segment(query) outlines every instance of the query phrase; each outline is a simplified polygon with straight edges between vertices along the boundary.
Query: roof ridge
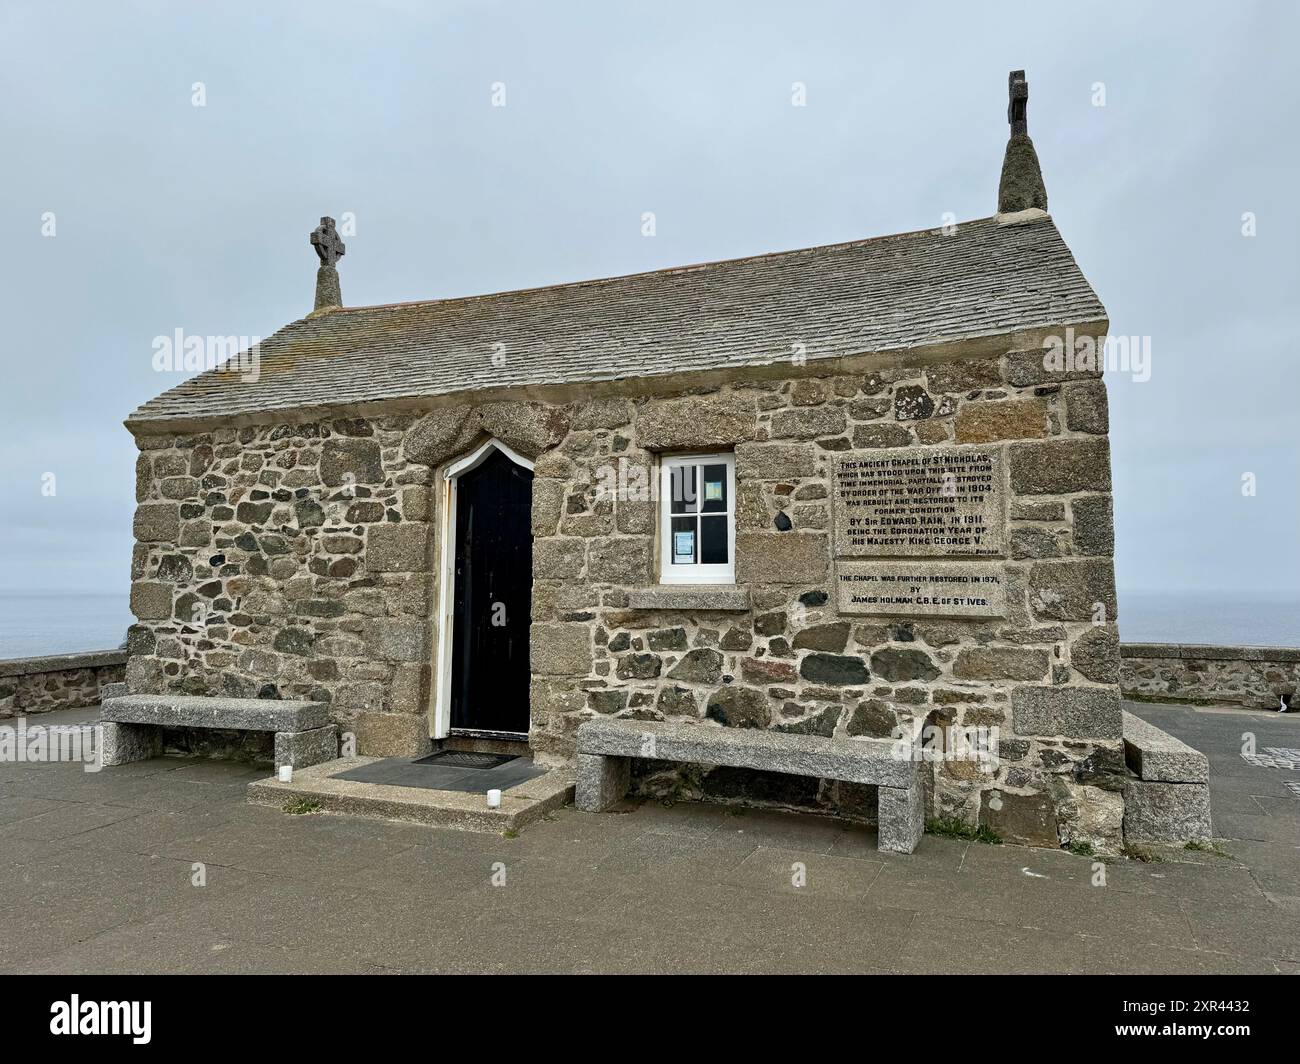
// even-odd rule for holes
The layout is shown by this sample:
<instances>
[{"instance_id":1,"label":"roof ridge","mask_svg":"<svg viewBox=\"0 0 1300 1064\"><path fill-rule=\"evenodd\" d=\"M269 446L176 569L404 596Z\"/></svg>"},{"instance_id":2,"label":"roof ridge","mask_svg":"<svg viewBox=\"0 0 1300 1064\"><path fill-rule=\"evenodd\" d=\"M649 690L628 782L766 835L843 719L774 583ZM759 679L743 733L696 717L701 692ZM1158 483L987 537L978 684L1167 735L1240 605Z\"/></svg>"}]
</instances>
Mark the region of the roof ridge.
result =
<instances>
[{"instance_id":1,"label":"roof ridge","mask_svg":"<svg viewBox=\"0 0 1300 1064\"><path fill-rule=\"evenodd\" d=\"M918 229L830 243L760 253L608 276L463 295L402 301L384 304L371 304L330 308L326 314L309 315L296 321L316 320L338 314L377 310L391 310L444 303L488 299L546 291L581 288L609 284L619 281L652 276L662 276L809 253L827 252L863 245L939 232L943 226L931 226ZM996 221L996 214L955 223L955 228L980 223Z\"/></svg>"},{"instance_id":2,"label":"roof ridge","mask_svg":"<svg viewBox=\"0 0 1300 1064\"><path fill-rule=\"evenodd\" d=\"M285 325L262 341L255 375L210 371L181 382L136 410L127 424L213 424L233 416L275 418L325 405L340 409L400 400L545 385L564 387L603 380L712 372L739 373L805 352L808 361L913 349L1103 319L1106 313L1053 222L1046 217L1013 225L993 217L906 233L500 293L323 311Z\"/></svg>"}]
</instances>

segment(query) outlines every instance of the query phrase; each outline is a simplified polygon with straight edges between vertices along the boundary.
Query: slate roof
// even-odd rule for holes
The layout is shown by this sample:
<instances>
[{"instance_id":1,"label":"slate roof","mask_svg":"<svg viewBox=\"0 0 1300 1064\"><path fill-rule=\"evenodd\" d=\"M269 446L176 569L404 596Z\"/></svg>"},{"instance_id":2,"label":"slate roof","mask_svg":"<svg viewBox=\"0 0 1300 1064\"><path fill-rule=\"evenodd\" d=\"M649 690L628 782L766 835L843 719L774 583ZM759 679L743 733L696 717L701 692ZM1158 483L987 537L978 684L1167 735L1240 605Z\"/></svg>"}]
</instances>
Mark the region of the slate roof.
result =
<instances>
[{"instance_id":1,"label":"slate roof","mask_svg":"<svg viewBox=\"0 0 1300 1064\"><path fill-rule=\"evenodd\" d=\"M260 377L255 383L221 370L199 374L141 406L127 421L133 429L165 429L173 422L270 415L280 412L516 386L556 385L768 364L791 357L793 343L806 343L808 361L867 352L884 352L1043 327L1104 320L1104 309L1049 217L1031 223L1000 226L993 217L960 224L953 236L931 230L604 279L478 296L338 310L294 322L260 343ZM493 365L495 344L504 344L504 364Z\"/></svg>"}]
</instances>

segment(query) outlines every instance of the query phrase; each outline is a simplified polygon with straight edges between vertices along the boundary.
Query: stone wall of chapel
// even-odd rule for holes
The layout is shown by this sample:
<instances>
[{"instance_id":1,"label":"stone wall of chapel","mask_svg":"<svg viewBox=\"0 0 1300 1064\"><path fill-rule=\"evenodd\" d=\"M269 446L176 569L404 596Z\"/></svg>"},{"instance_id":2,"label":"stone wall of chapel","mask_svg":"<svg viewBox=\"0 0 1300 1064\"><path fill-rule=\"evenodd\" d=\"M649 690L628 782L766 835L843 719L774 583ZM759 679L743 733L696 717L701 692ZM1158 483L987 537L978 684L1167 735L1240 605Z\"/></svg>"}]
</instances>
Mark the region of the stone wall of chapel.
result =
<instances>
[{"instance_id":1,"label":"stone wall of chapel","mask_svg":"<svg viewBox=\"0 0 1300 1064\"><path fill-rule=\"evenodd\" d=\"M501 402L442 406L423 416L356 418L141 439L129 683L132 689L329 700L338 723L357 732L360 753L416 753L426 748L435 650L440 469L491 436L534 461L531 743L543 760L566 761L579 723L600 714L840 736L883 736L907 720L1000 729L1001 759L995 774L955 759L936 765L933 814L988 824L1005 837L1047 844L1087 840L1103 850L1117 847L1123 806L1106 387L1095 375L1046 371L1041 352L1010 352L996 358L966 358L929 366L892 363L871 373L817 378L807 366L787 380L741 381L692 393L626 398L609 391L563 404ZM1000 618L864 617L836 610L833 464L837 457L969 445L995 452L1005 484L1005 612ZM657 586L656 507L635 485L651 483L659 454L717 449L736 453L737 583L749 590L747 609L632 608L631 593ZM746 781L731 771L677 772L642 766L640 787L687 795L762 794L782 803L869 812L868 796L824 782Z\"/></svg>"},{"instance_id":2,"label":"stone wall of chapel","mask_svg":"<svg viewBox=\"0 0 1300 1064\"><path fill-rule=\"evenodd\" d=\"M568 756L578 724L597 713L654 720L679 718L824 736L883 736L917 716L939 725L998 727L1001 735L1001 767L991 776L967 760L937 764L933 813L990 825L1005 837L1050 844L1087 840L1102 849L1117 846L1122 815L1118 664L1106 395L1100 379L1047 373L1040 352L1013 353L922 368L897 366L871 374L737 384L685 397L591 400L572 409L570 429L558 446L537 459L534 495L533 747L544 755ZM1000 454L1006 478L1006 613L1000 620L849 616L836 612L832 466L836 457L900 448L926 449L979 444ZM659 453L734 448L737 486L737 582L750 590L750 608L744 612L631 608L629 593L656 584L655 507L622 491ZM852 787L791 779L761 781L758 791L783 803L869 811L868 797ZM645 772L642 789L686 796L734 796L746 789L733 770Z\"/></svg>"},{"instance_id":3,"label":"stone wall of chapel","mask_svg":"<svg viewBox=\"0 0 1300 1064\"><path fill-rule=\"evenodd\" d=\"M338 724L355 732L361 749L381 753L427 746L426 708L429 688L428 624L431 598L429 469L402 458L402 442L414 418L345 419L220 430L200 434L140 437L131 602L137 622L128 635L127 683L131 691L330 701Z\"/></svg>"}]
</instances>

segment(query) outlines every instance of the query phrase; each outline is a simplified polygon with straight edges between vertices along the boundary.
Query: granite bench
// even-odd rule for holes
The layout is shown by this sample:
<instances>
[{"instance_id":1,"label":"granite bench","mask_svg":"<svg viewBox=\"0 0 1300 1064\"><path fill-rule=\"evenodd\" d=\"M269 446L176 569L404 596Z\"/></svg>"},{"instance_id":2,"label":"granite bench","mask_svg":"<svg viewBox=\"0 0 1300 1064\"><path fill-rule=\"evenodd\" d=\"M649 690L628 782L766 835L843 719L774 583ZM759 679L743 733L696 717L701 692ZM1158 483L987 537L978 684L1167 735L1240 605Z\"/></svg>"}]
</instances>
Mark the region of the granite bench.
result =
<instances>
[{"instance_id":1,"label":"granite bench","mask_svg":"<svg viewBox=\"0 0 1300 1064\"><path fill-rule=\"evenodd\" d=\"M879 788L878 850L912 853L924 831L923 759L898 756L908 746L886 738L841 740L760 730L719 727L702 724L649 722L602 718L583 723L577 731L576 806L590 812L605 811L624 797L630 784L630 758L642 758L683 763L734 767L873 785Z\"/></svg>"},{"instance_id":2,"label":"granite bench","mask_svg":"<svg viewBox=\"0 0 1300 1064\"><path fill-rule=\"evenodd\" d=\"M1122 733L1126 765L1134 775L1125 784L1124 836L1139 841L1176 843L1212 838L1209 786L1209 762L1206 755L1129 712L1122 713Z\"/></svg>"},{"instance_id":3,"label":"granite bench","mask_svg":"<svg viewBox=\"0 0 1300 1064\"><path fill-rule=\"evenodd\" d=\"M102 700L100 717L104 765L119 765L160 755L163 728L197 728L266 731L274 732L274 759L277 766L307 767L338 757L337 727L329 722L328 704L321 702L146 694L122 694Z\"/></svg>"}]
</instances>

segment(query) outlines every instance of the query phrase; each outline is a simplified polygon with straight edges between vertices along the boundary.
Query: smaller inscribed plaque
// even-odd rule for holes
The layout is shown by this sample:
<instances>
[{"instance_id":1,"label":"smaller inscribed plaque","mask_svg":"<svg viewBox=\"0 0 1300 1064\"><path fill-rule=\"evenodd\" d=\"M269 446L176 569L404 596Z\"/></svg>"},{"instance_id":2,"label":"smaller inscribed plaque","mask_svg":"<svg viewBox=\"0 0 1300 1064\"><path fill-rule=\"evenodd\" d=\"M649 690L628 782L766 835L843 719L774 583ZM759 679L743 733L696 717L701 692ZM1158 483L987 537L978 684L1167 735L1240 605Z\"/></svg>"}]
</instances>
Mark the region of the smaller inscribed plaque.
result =
<instances>
[{"instance_id":1,"label":"smaller inscribed plaque","mask_svg":"<svg viewBox=\"0 0 1300 1064\"><path fill-rule=\"evenodd\" d=\"M838 613L848 615L927 616L958 618L998 618L1006 615L1006 574L1003 565L986 562L940 562L928 561L841 562L836 565L835 583Z\"/></svg>"}]
</instances>

